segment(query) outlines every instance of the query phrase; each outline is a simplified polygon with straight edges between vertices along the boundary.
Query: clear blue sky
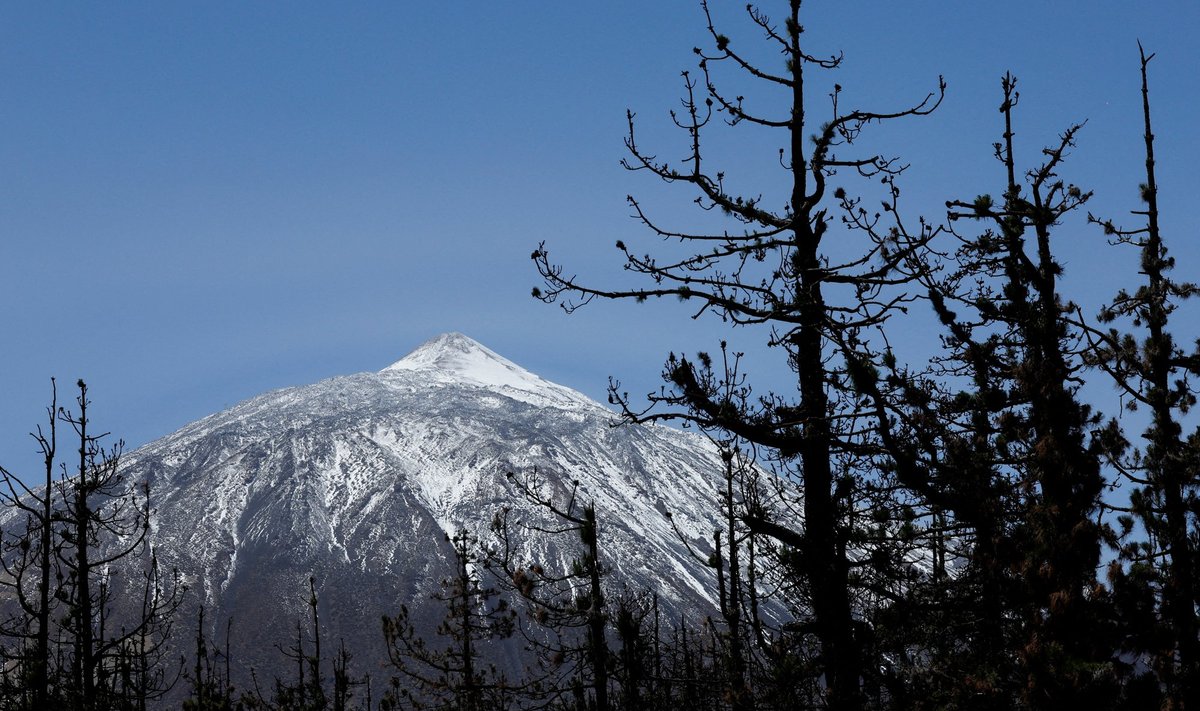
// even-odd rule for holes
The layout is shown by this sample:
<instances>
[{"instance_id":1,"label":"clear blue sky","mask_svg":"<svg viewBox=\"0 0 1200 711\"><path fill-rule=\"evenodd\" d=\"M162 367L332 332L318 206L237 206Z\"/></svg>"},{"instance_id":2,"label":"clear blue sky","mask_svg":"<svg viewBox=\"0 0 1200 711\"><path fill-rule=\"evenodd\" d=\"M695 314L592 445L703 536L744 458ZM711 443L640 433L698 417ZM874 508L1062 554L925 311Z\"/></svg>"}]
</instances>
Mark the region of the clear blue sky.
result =
<instances>
[{"instance_id":1,"label":"clear blue sky","mask_svg":"<svg viewBox=\"0 0 1200 711\"><path fill-rule=\"evenodd\" d=\"M76 377L90 381L98 424L136 446L262 391L385 366L439 331L460 330L540 374L601 399L610 374L635 392L653 389L666 351L709 349L726 333L712 320L691 323L675 304L596 304L570 317L528 297L537 280L527 255L543 239L558 259L599 282L621 277L614 240L652 248L654 241L629 219L625 193L643 195L660 214L690 221L690 194L660 187L619 167L626 106L638 112L646 145L664 156L683 156L682 137L668 130L666 110L677 106L680 70L694 67L693 45L707 44L700 9L693 0L481 3L154 2L0 3L0 461L21 472L37 465L28 431L41 420L52 374L67 396ZM939 73L950 83L946 103L936 115L881 133L880 145L913 164L903 184L910 213L940 218L945 199L999 191L989 145L998 137L998 77L1010 69L1022 80L1019 138L1027 156L1072 121L1089 120L1066 177L1097 193L1092 210L1119 218L1136 206L1140 142L1136 39L1158 54L1151 71L1167 234L1186 274L1200 275L1196 122L1200 85L1200 2L837 2L806 2L810 46L818 53L845 51L845 69L815 81L813 105L838 81L847 101L866 108L893 109L933 88ZM735 129L712 136L732 178L752 192L778 191L783 175L771 166L780 138ZM1120 257L1079 220L1062 231L1070 284L1096 300L1116 286ZM759 42L737 2L712 1L716 17L741 48Z\"/></svg>"}]
</instances>

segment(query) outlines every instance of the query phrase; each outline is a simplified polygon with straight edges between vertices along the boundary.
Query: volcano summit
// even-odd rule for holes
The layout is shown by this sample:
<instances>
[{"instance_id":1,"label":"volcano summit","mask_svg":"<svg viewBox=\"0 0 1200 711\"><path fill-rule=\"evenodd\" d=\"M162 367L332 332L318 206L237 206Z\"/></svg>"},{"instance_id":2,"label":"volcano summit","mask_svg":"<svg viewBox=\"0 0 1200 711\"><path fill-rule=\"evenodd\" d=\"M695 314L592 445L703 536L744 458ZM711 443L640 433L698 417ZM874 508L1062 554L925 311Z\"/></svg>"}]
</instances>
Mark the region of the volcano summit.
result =
<instances>
[{"instance_id":1,"label":"volcano summit","mask_svg":"<svg viewBox=\"0 0 1200 711\"><path fill-rule=\"evenodd\" d=\"M268 680L286 661L275 647L295 639L297 619L305 619L310 576L319 596L324 639L344 638L360 670L373 672L385 657L379 617L407 605L418 616L439 614L430 599L453 568L453 550L445 538L463 527L487 542L493 515L503 507L533 515L533 506L516 492L505 474L536 472L544 495L564 501L573 494L596 507L605 562L612 584L656 592L667 615L713 610L711 571L693 557L671 523L702 549L717 526L714 486L723 468L715 445L696 435L658 426L620 425L613 411L571 389L544 380L459 333L436 336L384 370L334 378L310 385L268 392L189 425L128 455L122 465L131 481L148 481L154 510L151 539L160 560L179 569L188 588L178 627L188 630L201 603L216 636L223 638L226 621L232 619L231 650L237 668L255 667ZM527 530L519 542L523 555L549 566L570 564L576 541Z\"/></svg>"}]
</instances>

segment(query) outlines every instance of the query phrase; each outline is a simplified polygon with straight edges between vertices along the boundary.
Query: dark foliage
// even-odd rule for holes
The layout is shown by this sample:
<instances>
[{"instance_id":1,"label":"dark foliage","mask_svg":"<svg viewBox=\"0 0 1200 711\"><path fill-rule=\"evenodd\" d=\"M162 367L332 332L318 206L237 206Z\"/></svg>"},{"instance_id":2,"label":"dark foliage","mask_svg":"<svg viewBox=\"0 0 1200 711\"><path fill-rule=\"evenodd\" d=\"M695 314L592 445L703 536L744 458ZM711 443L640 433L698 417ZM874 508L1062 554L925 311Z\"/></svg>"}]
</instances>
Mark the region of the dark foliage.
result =
<instances>
[{"instance_id":1,"label":"dark foliage","mask_svg":"<svg viewBox=\"0 0 1200 711\"><path fill-rule=\"evenodd\" d=\"M3 542L4 585L17 602L0 625L0 633L9 643L0 652L3 663L1 707L19 709L143 709L164 695L176 681L180 670L166 655L166 645L183 590L177 571L165 571L146 540L150 520L149 488L145 483L127 482L120 471L121 443L106 449L92 427L86 383L80 380L75 412L57 406L56 389L49 408L47 427L33 433L45 460L44 486L32 490L7 470L0 469L3 487L0 497L25 522L21 534ZM71 429L77 442L77 466L72 470L57 461L59 423ZM129 579L109 573L118 563L142 562L141 576ZM115 616L111 605L117 597L137 602L135 615Z\"/></svg>"}]
</instances>

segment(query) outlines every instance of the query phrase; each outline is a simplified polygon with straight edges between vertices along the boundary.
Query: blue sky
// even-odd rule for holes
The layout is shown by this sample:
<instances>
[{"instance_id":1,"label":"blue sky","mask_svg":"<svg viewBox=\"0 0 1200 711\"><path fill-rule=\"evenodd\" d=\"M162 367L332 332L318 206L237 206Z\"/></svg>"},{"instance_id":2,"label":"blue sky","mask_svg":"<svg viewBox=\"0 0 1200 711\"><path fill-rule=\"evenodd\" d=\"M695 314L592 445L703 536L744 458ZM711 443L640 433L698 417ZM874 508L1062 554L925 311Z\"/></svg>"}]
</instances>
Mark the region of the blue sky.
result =
<instances>
[{"instance_id":1,"label":"blue sky","mask_svg":"<svg viewBox=\"0 0 1200 711\"><path fill-rule=\"evenodd\" d=\"M668 157L686 152L665 112L678 105L679 71L694 67L693 45L707 46L702 14L693 0L595 3L328 3L164 2L0 4L0 408L0 462L20 472L37 465L28 431L41 419L52 375L66 387L80 376L91 384L97 423L134 447L264 390L385 366L437 332L460 330L537 373L602 399L609 374L635 392L654 389L666 351L710 349L727 333L713 320L690 321L678 304L595 304L569 317L528 297L537 280L527 255L543 239L557 259L600 284L622 279L614 240L650 250L655 242L629 218L624 195L635 192L666 220L693 225L692 196L620 169L626 107L637 111L643 144ZM1194 133L1200 77L1200 3L1179 1L1140 3L817 2L808 1L806 26L814 53L845 52L844 69L812 80L814 108L837 80L848 103L891 110L927 93L943 73L950 91L937 115L878 130L875 146L912 164L902 184L909 213L940 219L944 200L1000 191L990 146L999 134L998 76L1010 69L1021 79L1018 143L1029 159L1072 121L1089 120L1064 176L1095 192L1092 211L1121 218L1134 208L1141 161L1136 40L1153 52L1152 85L1167 235L1185 276L1200 273L1199 225L1194 210L1200 152ZM1095 304L1132 273L1127 255L1104 248L1102 236L1079 220L1061 229L1069 287ZM713 133L713 153L747 192L779 191L783 176L773 163L781 138L736 128ZM759 44L738 2L712 1L714 15L740 48ZM765 386L788 387L779 363L761 362ZM724 76L732 92L771 98L733 74ZM734 334L737 345L753 349L762 333Z\"/></svg>"}]
</instances>

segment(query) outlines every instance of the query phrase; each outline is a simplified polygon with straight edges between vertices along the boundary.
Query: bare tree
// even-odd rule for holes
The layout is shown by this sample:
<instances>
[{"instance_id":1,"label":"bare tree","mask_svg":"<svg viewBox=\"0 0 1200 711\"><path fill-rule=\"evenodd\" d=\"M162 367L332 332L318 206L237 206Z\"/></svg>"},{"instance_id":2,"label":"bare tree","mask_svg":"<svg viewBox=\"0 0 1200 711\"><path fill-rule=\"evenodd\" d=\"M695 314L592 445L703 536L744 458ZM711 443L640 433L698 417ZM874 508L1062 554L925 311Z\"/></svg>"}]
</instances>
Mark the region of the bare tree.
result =
<instances>
[{"instance_id":1,"label":"bare tree","mask_svg":"<svg viewBox=\"0 0 1200 711\"><path fill-rule=\"evenodd\" d=\"M5 572L0 584L11 591L19 607L0 624L0 634L18 641L16 688L6 688L8 698L19 699L17 706L24 708L47 708L50 704L52 660L50 647L51 617L57 599L52 574L56 557L53 529L55 506L53 487L57 452L57 386L51 378L51 403L47 410L46 430L39 425L33 435L44 461L44 479L40 487L32 490L21 478L0 466L0 496L5 506L24 518L24 529L20 535L4 539L0 549L0 562Z\"/></svg>"},{"instance_id":2,"label":"bare tree","mask_svg":"<svg viewBox=\"0 0 1200 711\"><path fill-rule=\"evenodd\" d=\"M231 675L230 636L232 628L232 620L227 620L224 649L216 648L205 632L205 609L202 604L197 614L195 645L191 669L185 678L190 687L189 697L183 701L183 711L234 711L235 695L230 679Z\"/></svg>"},{"instance_id":3,"label":"bare tree","mask_svg":"<svg viewBox=\"0 0 1200 711\"><path fill-rule=\"evenodd\" d=\"M121 445L104 448L103 437L92 432L86 383L78 381L77 413L57 406L56 395L49 409L49 427L34 434L45 460L45 483L32 489L4 469L0 499L25 520L22 534L3 542L4 585L13 591L17 607L5 621L2 630L23 640L17 661L20 668L18 706L29 708L59 707L73 709L141 708L167 691L178 676L166 658L166 642L183 589L177 571L164 569L147 543L150 513L148 485L126 481L120 469ZM78 440L78 463L72 470L57 461L58 423L69 425ZM144 565L141 575L123 576L121 571L136 571L139 559Z\"/></svg>"}]
</instances>

